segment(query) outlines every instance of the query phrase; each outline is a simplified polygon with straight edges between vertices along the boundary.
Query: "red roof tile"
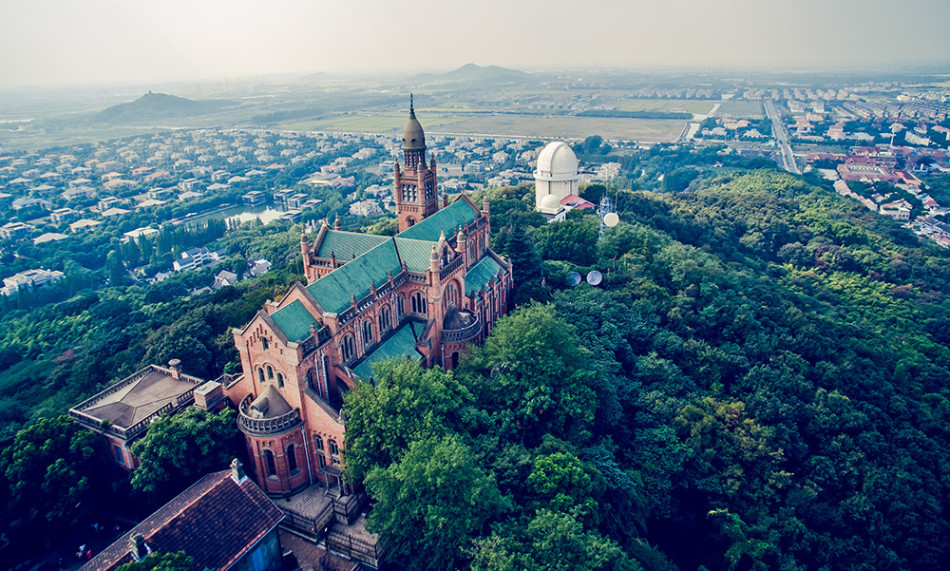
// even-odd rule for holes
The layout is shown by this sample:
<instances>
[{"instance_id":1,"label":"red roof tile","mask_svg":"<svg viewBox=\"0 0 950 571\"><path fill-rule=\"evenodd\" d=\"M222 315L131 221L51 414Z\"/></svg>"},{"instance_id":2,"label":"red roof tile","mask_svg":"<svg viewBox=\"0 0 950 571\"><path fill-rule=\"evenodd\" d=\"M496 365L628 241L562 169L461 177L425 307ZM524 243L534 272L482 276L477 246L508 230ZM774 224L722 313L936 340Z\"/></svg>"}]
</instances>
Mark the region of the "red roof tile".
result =
<instances>
[{"instance_id":1,"label":"red roof tile","mask_svg":"<svg viewBox=\"0 0 950 571\"><path fill-rule=\"evenodd\" d=\"M164 553L183 551L194 559L195 569L224 569L233 564L281 521L283 514L248 477L239 484L232 479L230 469L205 476L143 521L82 567L83 571L108 570L131 561L129 537L135 532L142 534L152 551Z\"/></svg>"}]
</instances>

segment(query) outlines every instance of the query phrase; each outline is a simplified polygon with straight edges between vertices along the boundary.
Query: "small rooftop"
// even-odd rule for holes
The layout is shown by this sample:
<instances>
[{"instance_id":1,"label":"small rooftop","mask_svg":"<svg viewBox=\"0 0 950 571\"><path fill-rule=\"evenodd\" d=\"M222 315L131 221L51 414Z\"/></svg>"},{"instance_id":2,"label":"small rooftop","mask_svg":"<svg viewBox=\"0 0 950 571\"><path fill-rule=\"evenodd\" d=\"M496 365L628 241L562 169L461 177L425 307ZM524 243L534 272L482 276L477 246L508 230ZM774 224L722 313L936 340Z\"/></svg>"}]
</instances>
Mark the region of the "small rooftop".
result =
<instances>
[{"instance_id":1,"label":"small rooftop","mask_svg":"<svg viewBox=\"0 0 950 571\"><path fill-rule=\"evenodd\" d=\"M409 321L396 330L393 334L365 356L361 363L353 368L353 373L365 380L369 380L372 376L372 364L390 358L401 357L418 359L422 357L416 347L417 341L426 324L414 321Z\"/></svg>"},{"instance_id":2,"label":"small rooftop","mask_svg":"<svg viewBox=\"0 0 950 571\"><path fill-rule=\"evenodd\" d=\"M130 539L135 534L140 534L152 552L168 553L182 551L193 557L195 569L226 569L232 566L283 520L283 513L264 494L250 478L245 477L238 481L232 476L233 470L226 470L205 476L129 531L81 568L85 571L110 570L132 561Z\"/></svg>"},{"instance_id":3,"label":"small rooftop","mask_svg":"<svg viewBox=\"0 0 950 571\"><path fill-rule=\"evenodd\" d=\"M88 425L101 425L104 421L128 437L134 436L125 432L159 413L176 411L190 403L195 389L206 381L201 379L182 374L173 369L151 365L115 383L89 399L70 409L70 415Z\"/></svg>"}]
</instances>

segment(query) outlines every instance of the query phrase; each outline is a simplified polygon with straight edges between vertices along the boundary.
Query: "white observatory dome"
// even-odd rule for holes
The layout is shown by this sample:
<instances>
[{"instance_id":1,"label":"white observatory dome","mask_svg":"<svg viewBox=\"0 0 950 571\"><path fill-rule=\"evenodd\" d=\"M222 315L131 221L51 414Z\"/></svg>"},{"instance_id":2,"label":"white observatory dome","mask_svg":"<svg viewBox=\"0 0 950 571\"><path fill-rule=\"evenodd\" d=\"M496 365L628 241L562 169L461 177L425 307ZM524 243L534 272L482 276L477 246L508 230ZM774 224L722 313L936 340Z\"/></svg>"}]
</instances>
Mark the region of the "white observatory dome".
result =
<instances>
[{"instance_id":1,"label":"white observatory dome","mask_svg":"<svg viewBox=\"0 0 950 571\"><path fill-rule=\"evenodd\" d=\"M577 179L579 163L574 151L565 142L557 141L548 144L539 155L537 163L537 169L534 174L536 179L540 180L557 181Z\"/></svg>"},{"instance_id":2,"label":"white observatory dome","mask_svg":"<svg viewBox=\"0 0 950 571\"><path fill-rule=\"evenodd\" d=\"M552 194L548 194L542 198L538 206L538 210L545 213L556 214L560 210L561 206L558 197Z\"/></svg>"}]
</instances>

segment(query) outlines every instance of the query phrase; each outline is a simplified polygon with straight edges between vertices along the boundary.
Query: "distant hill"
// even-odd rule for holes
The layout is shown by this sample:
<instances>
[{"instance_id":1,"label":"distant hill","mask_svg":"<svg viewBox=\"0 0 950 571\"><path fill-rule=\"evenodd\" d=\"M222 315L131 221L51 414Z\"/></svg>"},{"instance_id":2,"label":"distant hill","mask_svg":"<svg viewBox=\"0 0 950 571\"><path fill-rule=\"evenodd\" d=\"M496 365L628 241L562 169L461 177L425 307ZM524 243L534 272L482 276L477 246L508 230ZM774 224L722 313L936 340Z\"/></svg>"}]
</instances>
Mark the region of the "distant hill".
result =
<instances>
[{"instance_id":1,"label":"distant hill","mask_svg":"<svg viewBox=\"0 0 950 571\"><path fill-rule=\"evenodd\" d=\"M217 112L226 107L233 105L233 101L219 100L192 100L167 94L149 92L134 101L113 106L103 110L95 116L94 122L101 123L131 123L164 119L198 116Z\"/></svg>"},{"instance_id":2,"label":"distant hill","mask_svg":"<svg viewBox=\"0 0 950 571\"><path fill-rule=\"evenodd\" d=\"M424 73L414 77L414 81L444 81L467 82L508 82L523 81L531 76L527 73L519 70L505 68L497 66L479 66L471 62L461 67L449 72L438 74Z\"/></svg>"},{"instance_id":3,"label":"distant hill","mask_svg":"<svg viewBox=\"0 0 950 571\"><path fill-rule=\"evenodd\" d=\"M304 76L298 79L298 81L303 82L320 82L327 81L333 79L333 77L331 74L324 72L316 72L311 74Z\"/></svg>"}]
</instances>

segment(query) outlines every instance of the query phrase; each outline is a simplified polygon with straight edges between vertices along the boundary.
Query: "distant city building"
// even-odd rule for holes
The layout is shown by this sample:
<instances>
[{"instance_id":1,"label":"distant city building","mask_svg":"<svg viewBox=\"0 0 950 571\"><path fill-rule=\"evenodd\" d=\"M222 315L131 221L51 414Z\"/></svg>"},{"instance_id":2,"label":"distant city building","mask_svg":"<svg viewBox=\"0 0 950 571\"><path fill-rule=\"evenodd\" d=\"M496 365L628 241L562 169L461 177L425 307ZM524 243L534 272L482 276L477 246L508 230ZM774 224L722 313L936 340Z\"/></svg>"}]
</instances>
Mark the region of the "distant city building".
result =
<instances>
[{"instance_id":1,"label":"distant city building","mask_svg":"<svg viewBox=\"0 0 950 571\"><path fill-rule=\"evenodd\" d=\"M159 230L154 228L148 227L143 227L131 231L123 233L124 241L135 240L139 239L140 237L147 236L157 235L159 232Z\"/></svg>"},{"instance_id":2,"label":"distant city building","mask_svg":"<svg viewBox=\"0 0 950 571\"><path fill-rule=\"evenodd\" d=\"M352 203L349 208L349 214L356 216L372 216L383 213L375 200L368 200L359 201Z\"/></svg>"},{"instance_id":3,"label":"distant city building","mask_svg":"<svg viewBox=\"0 0 950 571\"><path fill-rule=\"evenodd\" d=\"M296 193L292 195L287 197L285 204L288 209L302 209L303 205L310 199L309 195L305 193Z\"/></svg>"},{"instance_id":4,"label":"distant city building","mask_svg":"<svg viewBox=\"0 0 950 571\"><path fill-rule=\"evenodd\" d=\"M255 205L262 204L266 202L266 195L261 191L250 191L242 196L242 200L244 204L251 205Z\"/></svg>"},{"instance_id":5,"label":"distant city building","mask_svg":"<svg viewBox=\"0 0 950 571\"><path fill-rule=\"evenodd\" d=\"M101 221L89 219L81 219L70 224L69 227L71 232L75 233L86 230L90 230L102 225Z\"/></svg>"},{"instance_id":6,"label":"distant city building","mask_svg":"<svg viewBox=\"0 0 950 571\"><path fill-rule=\"evenodd\" d=\"M61 208L51 212L50 217L51 221L54 225L58 225L80 218L80 212L70 208Z\"/></svg>"},{"instance_id":7,"label":"distant city building","mask_svg":"<svg viewBox=\"0 0 950 571\"><path fill-rule=\"evenodd\" d=\"M173 262L173 269L178 272L195 269L216 261L220 261L221 257L219 253L210 251L204 247L193 248L181 253L180 258Z\"/></svg>"},{"instance_id":8,"label":"distant city building","mask_svg":"<svg viewBox=\"0 0 950 571\"><path fill-rule=\"evenodd\" d=\"M36 245L54 241L58 241L63 240L68 238L68 236L64 234L58 233L45 233L33 239L33 244Z\"/></svg>"},{"instance_id":9,"label":"distant city building","mask_svg":"<svg viewBox=\"0 0 950 571\"><path fill-rule=\"evenodd\" d=\"M11 240L19 239L27 236L34 230L34 226L21 222L10 222L0 227L0 238Z\"/></svg>"},{"instance_id":10,"label":"distant city building","mask_svg":"<svg viewBox=\"0 0 950 571\"><path fill-rule=\"evenodd\" d=\"M63 272L53 270L35 269L21 272L3 279L4 286L0 292L3 296L11 297L17 295L21 289L32 289L52 284L64 279L65 276Z\"/></svg>"}]
</instances>

